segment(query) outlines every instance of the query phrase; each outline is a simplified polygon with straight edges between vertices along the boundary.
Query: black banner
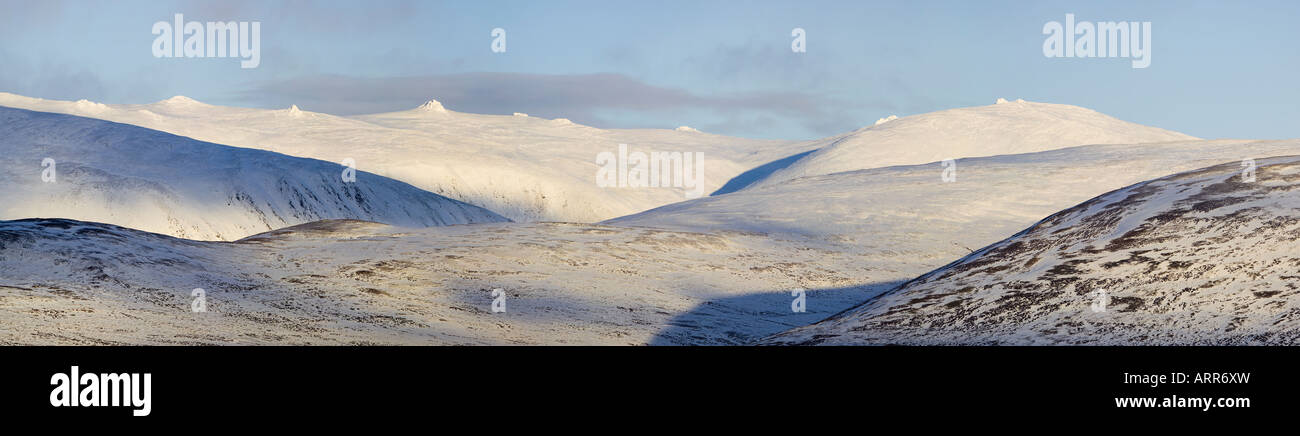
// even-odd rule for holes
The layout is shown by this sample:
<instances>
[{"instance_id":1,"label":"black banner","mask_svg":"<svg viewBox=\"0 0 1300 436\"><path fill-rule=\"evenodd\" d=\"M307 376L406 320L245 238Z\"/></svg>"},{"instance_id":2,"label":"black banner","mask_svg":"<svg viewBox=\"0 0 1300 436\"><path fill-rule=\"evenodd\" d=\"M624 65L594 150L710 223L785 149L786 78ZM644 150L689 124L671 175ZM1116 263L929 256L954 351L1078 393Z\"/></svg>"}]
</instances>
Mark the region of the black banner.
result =
<instances>
[{"instance_id":1,"label":"black banner","mask_svg":"<svg viewBox=\"0 0 1300 436\"><path fill-rule=\"evenodd\" d=\"M314 423L382 418L391 420L464 419L580 412L608 417L668 416L736 410L759 415L814 413L819 416L923 414L1055 417L1104 416L1135 419L1185 417L1195 421L1287 412L1298 405L1293 396L1300 377L1290 366L1300 358L1300 350L1287 348L1025 347L734 348L384 347L263 347L2 347L0 357L8 381L3 400L5 414L18 419L105 419L136 423L191 421L217 416L257 419L299 419ZM134 395L117 406L92 404L119 394L103 386L148 373L149 392L144 402L139 376ZM75 389L80 405L54 404L75 392L58 375L70 376L74 366L81 382ZM98 386L99 394L88 394L89 386Z\"/></svg>"}]
</instances>

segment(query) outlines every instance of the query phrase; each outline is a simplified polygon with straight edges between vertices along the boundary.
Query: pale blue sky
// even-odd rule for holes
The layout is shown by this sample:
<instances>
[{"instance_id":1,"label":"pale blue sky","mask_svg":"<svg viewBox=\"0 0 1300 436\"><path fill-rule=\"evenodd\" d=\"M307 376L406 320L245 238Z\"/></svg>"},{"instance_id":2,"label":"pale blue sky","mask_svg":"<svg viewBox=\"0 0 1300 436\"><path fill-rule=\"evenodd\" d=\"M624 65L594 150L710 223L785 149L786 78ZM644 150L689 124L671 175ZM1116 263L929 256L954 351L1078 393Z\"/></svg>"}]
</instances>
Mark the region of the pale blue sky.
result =
<instances>
[{"instance_id":1,"label":"pale blue sky","mask_svg":"<svg viewBox=\"0 0 1300 436\"><path fill-rule=\"evenodd\" d=\"M1300 138L1300 26L1300 1L1124 1L646 1L261 1L0 1L0 91L47 98L140 104L182 94L214 104L260 107L288 107L340 114L402 110L434 97L457 111L563 117L602 127L674 127L687 124L708 132L762 138L812 138L852 130L891 114L902 116L956 107L989 104L999 97L1081 105L1127 120L1209 138ZM170 21L174 13L184 13L187 21L261 21L261 66L242 70L236 59L159 59L151 54L153 22ZM1041 54L1046 21L1064 21L1066 12L1088 21L1152 21L1152 66L1134 70L1127 59L1048 59ZM807 53L792 53L790 31L797 26L807 30ZM492 53L491 28L507 29L507 53Z\"/></svg>"}]
</instances>

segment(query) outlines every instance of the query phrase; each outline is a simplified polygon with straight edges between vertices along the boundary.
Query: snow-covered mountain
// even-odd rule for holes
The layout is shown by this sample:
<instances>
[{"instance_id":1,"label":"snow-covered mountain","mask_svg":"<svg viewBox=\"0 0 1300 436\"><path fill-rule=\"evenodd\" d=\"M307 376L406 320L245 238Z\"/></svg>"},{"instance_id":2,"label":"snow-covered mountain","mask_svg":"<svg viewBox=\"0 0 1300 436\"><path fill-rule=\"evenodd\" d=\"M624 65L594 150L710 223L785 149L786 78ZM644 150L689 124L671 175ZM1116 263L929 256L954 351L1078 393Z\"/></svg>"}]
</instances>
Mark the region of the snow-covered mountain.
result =
<instances>
[{"instance_id":1,"label":"snow-covered mountain","mask_svg":"<svg viewBox=\"0 0 1300 436\"><path fill-rule=\"evenodd\" d=\"M999 99L995 105L951 109L893 119L886 118L856 131L816 141L816 151L793 161L754 182L754 186L767 186L802 177L897 165L919 164L958 158L1028 153L1089 144L1129 144L1192 140L1197 138L1171 131L1127 122L1084 108L1075 106Z\"/></svg>"},{"instance_id":2,"label":"snow-covered mountain","mask_svg":"<svg viewBox=\"0 0 1300 436\"><path fill-rule=\"evenodd\" d=\"M686 130L601 130L560 120L455 113L432 101L410 111L343 118L300 110L225 109L180 97L145 105L57 102L0 94L0 105L75 114L166 130L170 133L275 152L227 147L105 121L12 109L1 110L0 144L15 157L1 174L9 187L0 219L38 217L70 218L0 222L0 296L12 304L0 307L0 343L514 344L741 344L824 319L1015 233L1055 212L1125 185L1219 163L1300 154L1300 141L1189 140L1183 135L1125 123L1081 108L1018 102L886 120L854 133L816 141L751 141ZM704 152L706 164L704 194L721 187L724 194L685 202L682 188L646 189L602 188L595 183L597 153L618 151L619 143L634 151ZM343 159L354 159L359 169L385 175L522 220L605 221L600 224L500 223L502 216L360 170L355 186L338 184ZM838 156L851 171L809 163L856 146L865 154ZM189 313L194 287L207 290L208 313ZM42 158L57 160L58 182L41 181ZM492 289L505 290L508 312L491 313ZM875 148L892 149L913 165L887 166L895 154L869 155ZM946 137L956 154L925 154ZM944 182L945 157L956 157L955 180ZM806 288L806 312L793 311L792 300ZM106 222L186 238L180 239L88 221ZM235 242L199 242L192 239L232 239L267 231ZM414 227L455 222L484 223L472 226ZM1109 141L1123 144L1061 147Z\"/></svg>"},{"instance_id":3,"label":"snow-covered mountain","mask_svg":"<svg viewBox=\"0 0 1300 436\"><path fill-rule=\"evenodd\" d=\"M425 226L506 221L503 217L487 210L426 192L404 183L356 170L354 183L343 180L345 167L340 164L209 143L139 127L74 116L0 107L0 149L5 154L0 179L0 219L51 217L104 222L180 237L205 240L232 240L273 229L325 219L337 218L360 219L406 226Z\"/></svg>"},{"instance_id":4,"label":"snow-covered mountain","mask_svg":"<svg viewBox=\"0 0 1300 436\"><path fill-rule=\"evenodd\" d=\"M858 252L871 258L867 284L910 279L1014 233L1051 214L1105 192L1145 180L1225 162L1300 153L1300 140L1276 141L1216 140L1134 145L1091 145L1042 152L956 160L955 181L943 182L944 166L938 163L872 169L801 178L776 185L747 188L737 192L673 204L642 213L602 222L609 225L645 227L694 232L744 232L805 237L809 246Z\"/></svg>"},{"instance_id":5,"label":"snow-covered mountain","mask_svg":"<svg viewBox=\"0 0 1300 436\"><path fill-rule=\"evenodd\" d=\"M1300 202L1300 156L1256 159L1256 168L1238 161L1164 177L1109 192L1048 217L1021 232L917 278L830 319L768 338L769 344L1300 344Z\"/></svg>"},{"instance_id":6,"label":"snow-covered mountain","mask_svg":"<svg viewBox=\"0 0 1300 436\"><path fill-rule=\"evenodd\" d=\"M742 234L710 234L622 228L589 224L509 223L410 229L356 221L322 221L260 234L235 242L197 242L102 224L59 219L0 221L0 326L0 344L574 344L605 345L650 344L739 344L821 319L870 296L860 289L807 292L806 312L792 311L793 288L828 289L861 282L857 254L809 249L799 241ZM195 288L203 289L206 312L194 313ZM505 312L493 313L494 289L502 289Z\"/></svg>"},{"instance_id":7,"label":"snow-covered mountain","mask_svg":"<svg viewBox=\"0 0 1300 436\"><path fill-rule=\"evenodd\" d=\"M555 221L592 222L633 213L686 199L687 190L709 195L738 174L772 160L811 149L812 143L734 138L688 130L605 130L579 125L563 119L548 120L534 117L467 114L450 111L434 100L409 111L353 117L340 117L298 109L269 110L212 106L182 96L140 106L47 100L0 93L0 106L85 116L145 127L205 141L333 162L353 159L359 169L401 181L450 198L481 206L517 221ZM597 186L599 152L619 153L619 144L627 144L628 152L703 153L703 181L698 187L624 188Z\"/></svg>"},{"instance_id":8,"label":"snow-covered mountain","mask_svg":"<svg viewBox=\"0 0 1300 436\"><path fill-rule=\"evenodd\" d=\"M202 140L336 162L353 158L361 169L399 180L429 191L486 208L517 221L554 221L593 222L627 215L688 199L687 190L699 193L732 192L748 186L772 185L800 177L894 165L919 164L943 159L1032 152L1088 144L1126 144L1196 139L1179 133L1125 122L1087 109L1065 105L1017 101L979 107L953 109L894 119L885 119L856 131L812 141L753 140L702 133L694 129L660 130L647 129L605 130L576 124L564 119L455 113L434 100L408 111L349 117L332 116L298 109L270 110L213 106L180 96L150 104L124 105L47 100L0 93L0 105L83 116L136 125ZM619 153L619 144L627 144L627 152L659 152L704 153L703 183L699 187L623 188L598 186L598 153Z\"/></svg>"}]
</instances>

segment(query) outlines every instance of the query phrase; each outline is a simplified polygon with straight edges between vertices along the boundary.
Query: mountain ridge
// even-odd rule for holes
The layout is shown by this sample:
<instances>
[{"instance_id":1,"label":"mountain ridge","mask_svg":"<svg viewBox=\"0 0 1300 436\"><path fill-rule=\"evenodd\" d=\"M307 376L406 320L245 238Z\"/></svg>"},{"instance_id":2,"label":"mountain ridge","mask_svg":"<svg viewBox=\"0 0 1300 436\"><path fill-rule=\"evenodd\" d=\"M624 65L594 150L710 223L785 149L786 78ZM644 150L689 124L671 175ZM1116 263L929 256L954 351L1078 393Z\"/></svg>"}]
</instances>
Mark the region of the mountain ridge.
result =
<instances>
[{"instance_id":1,"label":"mountain ridge","mask_svg":"<svg viewBox=\"0 0 1300 436\"><path fill-rule=\"evenodd\" d=\"M408 184L357 170L355 182L344 181L344 165L256 150L204 142L130 125L74 116L0 107L0 147L12 158L0 179L8 188L0 196L0 219L53 217L107 222L141 230L194 239L231 240L263 231L328 218L357 218L408 226L423 226L505 221L504 217L487 210L420 190ZM52 168L42 165L46 158L53 160ZM50 171L52 180L46 183L43 174Z\"/></svg>"}]
</instances>

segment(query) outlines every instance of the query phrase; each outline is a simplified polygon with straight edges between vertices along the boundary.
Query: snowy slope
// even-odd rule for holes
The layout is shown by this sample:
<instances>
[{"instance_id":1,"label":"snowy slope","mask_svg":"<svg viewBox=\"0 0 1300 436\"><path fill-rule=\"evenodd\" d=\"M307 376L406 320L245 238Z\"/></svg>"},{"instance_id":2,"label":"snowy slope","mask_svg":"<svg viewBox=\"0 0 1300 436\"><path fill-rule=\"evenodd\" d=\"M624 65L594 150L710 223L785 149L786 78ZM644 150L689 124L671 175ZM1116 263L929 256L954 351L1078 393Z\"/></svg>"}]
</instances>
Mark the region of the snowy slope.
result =
<instances>
[{"instance_id":1,"label":"snowy slope","mask_svg":"<svg viewBox=\"0 0 1300 436\"><path fill-rule=\"evenodd\" d=\"M1191 140L1196 138L1172 131L1130 123L1085 108L1069 105L1000 100L993 105L946 110L893 119L881 119L877 124L848 133L819 141L816 151L793 162L757 182L755 186L766 186L801 177L897 165L919 164L959 158L1035 152L1088 144L1128 144Z\"/></svg>"},{"instance_id":2,"label":"snowy slope","mask_svg":"<svg viewBox=\"0 0 1300 436\"><path fill-rule=\"evenodd\" d=\"M1219 140L1137 145L1094 145L1034 153L957 160L956 181L947 184L940 178L944 168L938 163L864 170L803 178L776 185L750 188L729 194L688 201L604 222L609 225L648 227L680 231L711 232L727 231L803 237L807 246L825 250L861 253L869 270L858 273L865 283L885 283L910 279L1006 237L1051 214L1105 192L1145 180L1225 162L1300 153L1300 140L1276 141Z\"/></svg>"},{"instance_id":3,"label":"snowy slope","mask_svg":"<svg viewBox=\"0 0 1300 436\"><path fill-rule=\"evenodd\" d=\"M420 190L411 185L359 171L353 184L343 182L343 167L339 164L203 142L139 127L86 118L0 107L0 149L5 156L0 178L0 219L53 217L106 222L157 233L202 240L232 240L268 230L329 218L361 219L406 226L424 226L505 221L499 214ZM53 183L43 180L45 158L54 159Z\"/></svg>"},{"instance_id":4,"label":"snowy slope","mask_svg":"<svg viewBox=\"0 0 1300 436\"><path fill-rule=\"evenodd\" d=\"M829 320L774 336L768 343L805 344L1300 344L1300 187L1300 156L1259 159L1255 182L1248 179L1239 161L1173 175L1112 191L1051 216L1013 236L920 277Z\"/></svg>"},{"instance_id":5,"label":"snowy slope","mask_svg":"<svg viewBox=\"0 0 1300 436\"><path fill-rule=\"evenodd\" d=\"M704 156L702 195L708 195L738 174L769 161L810 149L810 143L740 139L691 131L659 130L604 130L575 124L563 119L549 120L532 117L465 114L447 110L434 101L408 111L347 118L297 109L269 110L213 106L180 96L145 105L108 105L86 101L70 102L38 99L0 93L0 106L77 115L141 126L201 140L335 162L353 158L359 169L399 180L440 195L484 207L519 222L536 220L592 222L633 213L686 199L684 187L644 188L604 188L596 185L598 152L617 153L619 144L627 144L629 152L701 152Z\"/></svg>"},{"instance_id":6,"label":"snowy slope","mask_svg":"<svg viewBox=\"0 0 1300 436\"><path fill-rule=\"evenodd\" d=\"M62 220L0 221L0 326L0 344L580 344L603 345L650 344L739 344L822 319L870 296L865 290L809 291L806 312L792 312L792 288L832 289L861 283L858 254L810 249L799 241L732 233L708 234L624 228L586 224L512 223L406 229L356 221L324 221L272 231L236 242L194 242L102 224ZM192 289L204 289L207 313L192 313ZM492 313L493 288L505 292L506 313Z\"/></svg>"},{"instance_id":7,"label":"snowy slope","mask_svg":"<svg viewBox=\"0 0 1300 436\"><path fill-rule=\"evenodd\" d=\"M74 203L79 206L3 215L0 219L45 216L110 222L195 239L228 239L320 218L359 218L408 226L397 211L387 216L361 216L357 204L308 201L333 195L316 191L337 178L344 158L354 158L362 171L380 172L449 196L501 208L515 218L591 221L662 207L596 224L507 223L410 229L355 221L323 221L272 231L232 243L190 241L89 222L50 220L0 221L0 322L13 327L0 333L0 343L285 344L741 344L826 318L1030 225L1047 215L1127 184L1222 162L1300 153L1300 141L1196 141L1090 146L957 160L957 181L944 184L936 162L767 180L801 161L912 116L820 142L751 141L691 131L594 129L560 120L459 114L432 103L410 111L346 118L300 111L222 108L179 97L148 105L103 105L87 102L55 102L0 94L0 105L34 107L166 129L173 133L323 159L310 160L190 141L147 130L167 141L132 139L126 143L152 145L140 153L102 153L100 148L124 141L99 139L83 119L23 129L21 122L0 140L25 139L1 181L17 187L2 200L32 210ZM707 162L705 193L741 178L729 194L683 202L682 189L600 189L594 182L596 152L615 151L620 142L642 151L703 151ZM1118 136L1145 142L1161 132L1125 123L1084 122L1079 108L1067 107L1062 120L1021 123L1033 114L991 123L985 139L1061 129L1048 139ZM42 148L61 143L98 164L59 157L59 183L40 183ZM373 179L394 183L393 192L365 193L364 199L389 198L391 209L414 207L400 189L432 194L362 172L358 183ZM896 143L899 152L922 148L917 139L960 135L953 124L940 126ZM110 193L74 191L64 183L104 172ZM209 291L209 313L189 313L190 288ZM489 311L492 288L505 289L511 309L503 315ZM809 289L806 313L791 312L792 289ZM193 175L192 168L212 168L213 154L229 172ZM227 196L265 198L233 211ZM259 154L229 156L203 147ZM253 189L284 184L290 191ZM311 164L280 164L275 159L293 159ZM268 220L292 215L275 226Z\"/></svg>"}]
</instances>

